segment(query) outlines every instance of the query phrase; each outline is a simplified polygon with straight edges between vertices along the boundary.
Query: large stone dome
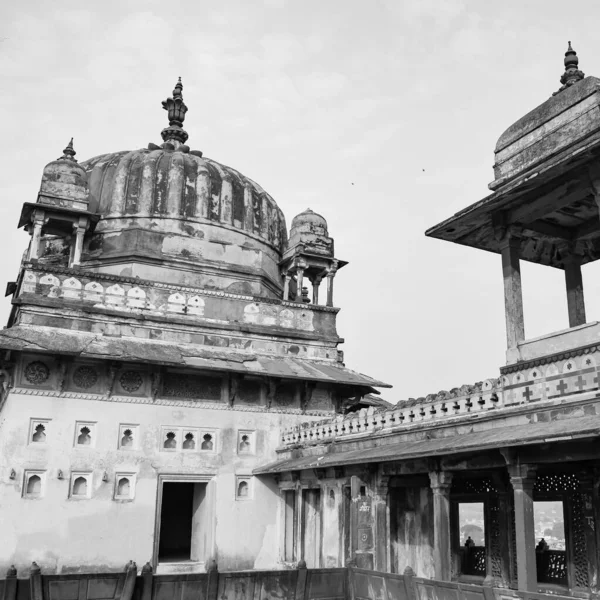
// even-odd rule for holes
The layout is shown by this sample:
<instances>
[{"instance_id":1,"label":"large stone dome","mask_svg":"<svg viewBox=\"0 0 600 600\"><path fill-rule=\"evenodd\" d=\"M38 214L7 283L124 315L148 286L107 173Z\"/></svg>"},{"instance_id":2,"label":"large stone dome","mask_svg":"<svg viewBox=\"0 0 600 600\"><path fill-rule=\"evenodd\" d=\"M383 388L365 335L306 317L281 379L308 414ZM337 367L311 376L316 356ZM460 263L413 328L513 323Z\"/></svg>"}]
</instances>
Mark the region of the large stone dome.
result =
<instances>
[{"instance_id":1,"label":"large stone dome","mask_svg":"<svg viewBox=\"0 0 600 600\"><path fill-rule=\"evenodd\" d=\"M81 163L88 175L89 210L100 215L100 220L83 256L84 263L106 272L262 296L281 296L281 278L278 267L287 239L284 215L275 202L258 184L231 168L205 157L185 144L188 136L181 126L186 110L181 95L182 86L178 83L172 96L162 104L169 112L169 127L162 132L164 142L161 146L150 144L144 149L104 154Z\"/></svg>"}]
</instances>

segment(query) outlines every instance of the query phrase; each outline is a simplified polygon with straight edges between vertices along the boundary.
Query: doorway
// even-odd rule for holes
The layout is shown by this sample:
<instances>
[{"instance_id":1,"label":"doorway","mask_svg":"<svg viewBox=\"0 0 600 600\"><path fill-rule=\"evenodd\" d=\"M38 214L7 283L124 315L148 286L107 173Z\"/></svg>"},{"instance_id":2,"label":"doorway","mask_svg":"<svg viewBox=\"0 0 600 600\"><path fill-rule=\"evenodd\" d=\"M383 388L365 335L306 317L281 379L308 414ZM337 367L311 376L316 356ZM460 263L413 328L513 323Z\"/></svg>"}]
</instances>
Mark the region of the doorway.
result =
<instances>
[{"instance_id":1,"label":"doorway","mask_svg":"<svg viewBox=\"0 0 600 600\"><path fill-rule=\"evenodd\" d=\"M163 481L160 490L160 496L158 520L158 539L157 562L161 564L169 563L196 562L205 561L209 554L212 535L212 521L208 504L206 500L207 485L205 481L188 481Z\"/></svg>"},{"instance_id":2,"label":"doorway","mask_svg":"<svg viewBox=\"0 0 600 600\"><path fill-rule=\"evenodd\" d=\"M302 525L301 536L301 543L302 557L305 561L308 568L318 568L321 564L321 548L322 544L321 535L321 490L316 488L302 489L302 508L301 521Z\"/></svg>"}]
</instances>

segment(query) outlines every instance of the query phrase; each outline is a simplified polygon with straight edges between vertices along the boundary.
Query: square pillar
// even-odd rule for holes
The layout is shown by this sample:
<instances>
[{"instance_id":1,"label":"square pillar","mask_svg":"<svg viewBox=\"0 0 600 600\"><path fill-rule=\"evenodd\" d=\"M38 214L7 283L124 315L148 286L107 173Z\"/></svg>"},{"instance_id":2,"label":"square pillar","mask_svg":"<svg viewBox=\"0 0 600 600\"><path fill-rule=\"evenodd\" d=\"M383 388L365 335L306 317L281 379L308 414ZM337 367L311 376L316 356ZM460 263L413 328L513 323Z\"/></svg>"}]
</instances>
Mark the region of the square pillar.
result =
<instances>
[{"instance_id":1,"label":"square pillar","mask_svg":"<svg viewBox=\"0 0 600 600\"><path fill-rule=\"evenodd\" d=\"M380 475L375 490L374 500L375 550L374 565L376 570L382 572L389 572L389 559L390 549L388 507L389 477Z\"/></svg>"},{"instance_id":2,"label":"square pillar","mask_svg":"<svg viewBox=\"0 0 600 600\"><path fill-rule=\"evenodd\" d=\"M434 516L434 547L433 551L435 579L442 581L451 581L451 575L452 556L451 539L450 514L450 494L452 479L452 473L445 471L435 471L429 473L430 481L430 485L433 492Z\"/></svg>"},{"instance_id":3,"label":"square pillar","mask_svg":"<svg viewBox=\"0 0 600 600\"><path fill-rule=\"evenodd\" d=\"M575 327L586 323L586 319L584 297L583 284L580 261L576 255L570 255L565 264L565 277L569 322L569 327Z\"/></svg>"},{"instance_id":4,"label":"square pillar","mask_svg":"<svg viewBox=\"0 0 600 600\"><path fill-rule=\"evenodd\" d=\"M302 302L303 276L304 278L304 268L297 268L296 272L297 284L296 295L295 302Z\"/></svg>"},{"instance_id":5,"label":"square pillar","mask_svg":"<svg viewBox=\"0 0 600 600\"><path fill-rule=\"evenodd\" d=\"M32 225L29 230L30 230L32 237L29 248L28 256L28 260L38 259L39 257L42 228L46 221L44 212L39 210L35 210L32 219Z\"/></svg>"},{"instance_id":6,"label":"square pillar","mask_svg":"<svg viewBox=\"0 0 600 600\"><path fill-rule=\"evenodd\" d=\"M518 465L508 465L509 473L514 495L515 524L516 538L518 591L537 592L537 577L535 543L534 512L533 503L533 491L535 480L535 469L529 465Z\"/></svg>"},{"instance_id":7,"label":"square pillar","mask_svg":"<svg viewBox=\"0 0 600 600\"><path fill-rule=\"evenodd\" d=\"M506 333L508 354L512 351L516 353L519 342L525 339L522 293L521 284L520 261L520 238L508 233L501 244L502 267L503 271L505 306Z\"/></svg>"}]
</instances>

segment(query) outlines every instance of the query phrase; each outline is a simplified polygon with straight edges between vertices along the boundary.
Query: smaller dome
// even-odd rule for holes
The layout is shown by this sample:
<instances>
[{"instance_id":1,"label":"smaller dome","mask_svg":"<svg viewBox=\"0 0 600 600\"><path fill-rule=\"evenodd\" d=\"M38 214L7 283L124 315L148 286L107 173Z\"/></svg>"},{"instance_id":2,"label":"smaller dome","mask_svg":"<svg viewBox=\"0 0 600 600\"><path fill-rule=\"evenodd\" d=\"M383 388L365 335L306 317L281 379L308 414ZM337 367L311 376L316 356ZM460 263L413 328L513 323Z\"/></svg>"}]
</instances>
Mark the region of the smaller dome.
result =
<instances>
[{"instance_id":1,"label":"smaller dome","mask_svg":"<svg viewBox=\"0 0 600 600\"><path fill-rule=\"evenodd\" d=\"M63 151L63 156L47 164L43 171L42 179L38 199L39 203L86 210L88 203L88 187L87 174L84 168L78 164L74 157L76 153L73 147L73 139Z\"/></svg>"},{"instance_id":2,"label":"smaller dome","mask_svg":"<svg viewBox=\"0 0 600 600\"><path fill-rule=\"evenodd\" d=\"M324 217L308 208L304 211L294 217L291 223L291 235L293 231L298 229L305 230L312 230L322 235L328 235L328 227L327 222Z\"/></svg>"}]
</instances>

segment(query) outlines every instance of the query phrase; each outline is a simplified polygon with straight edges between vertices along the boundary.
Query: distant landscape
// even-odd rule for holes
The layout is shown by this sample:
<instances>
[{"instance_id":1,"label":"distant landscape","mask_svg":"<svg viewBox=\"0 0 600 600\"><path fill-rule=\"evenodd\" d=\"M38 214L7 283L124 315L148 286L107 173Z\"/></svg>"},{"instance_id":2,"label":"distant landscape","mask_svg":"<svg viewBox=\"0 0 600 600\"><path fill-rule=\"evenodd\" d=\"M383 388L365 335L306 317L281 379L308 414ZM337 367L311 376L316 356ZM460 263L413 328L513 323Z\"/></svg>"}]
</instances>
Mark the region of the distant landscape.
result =
<instances>
[{"instance_id":1,"label":"distant landscape","mask_svg":"<svg viewBox=\"0 0 600 600\"><path fill-rule=\"evenodd\" d=\"M548 545L549 549L556 550L565 550L564 514L562 501L535 501L534 506L534 514L535 540L536 546L543 538ZM485 531L484 504L480 502L459 503L459 520L460 542L463 546L468 538L472 539L476 546L485 546Z\"/></svg>"}]
</instances>

